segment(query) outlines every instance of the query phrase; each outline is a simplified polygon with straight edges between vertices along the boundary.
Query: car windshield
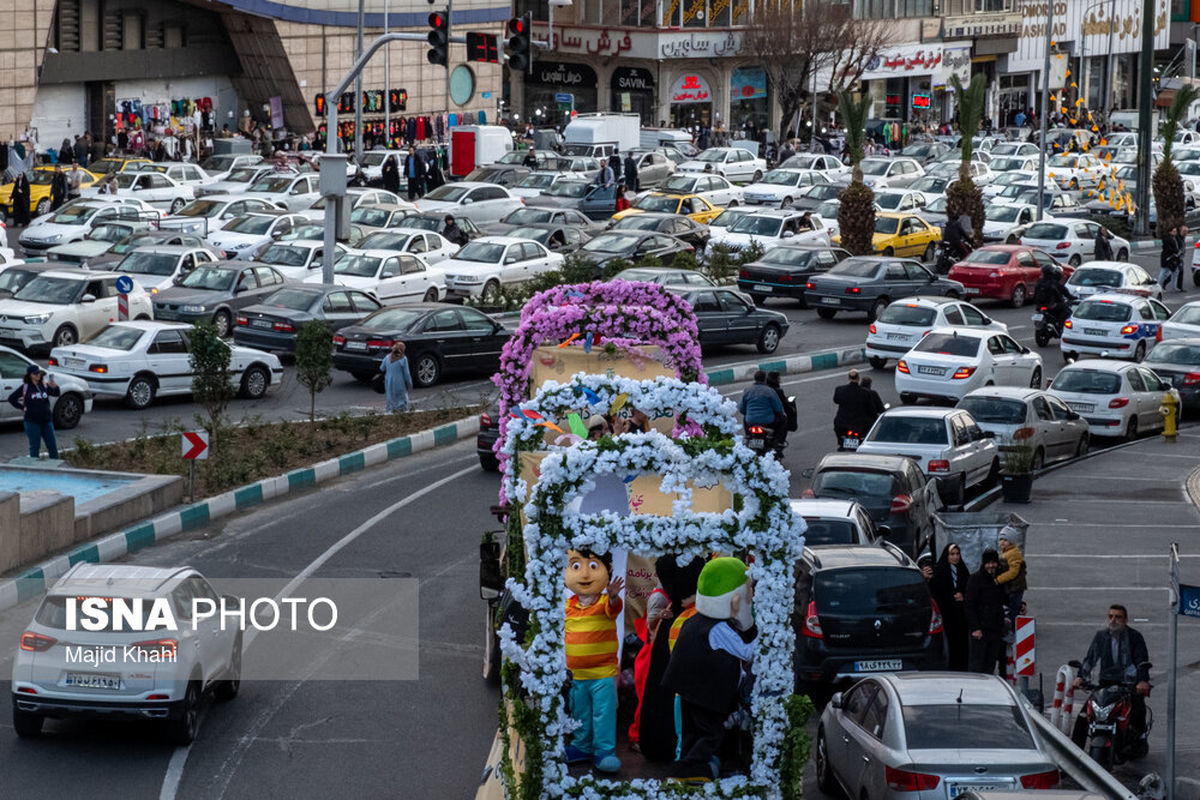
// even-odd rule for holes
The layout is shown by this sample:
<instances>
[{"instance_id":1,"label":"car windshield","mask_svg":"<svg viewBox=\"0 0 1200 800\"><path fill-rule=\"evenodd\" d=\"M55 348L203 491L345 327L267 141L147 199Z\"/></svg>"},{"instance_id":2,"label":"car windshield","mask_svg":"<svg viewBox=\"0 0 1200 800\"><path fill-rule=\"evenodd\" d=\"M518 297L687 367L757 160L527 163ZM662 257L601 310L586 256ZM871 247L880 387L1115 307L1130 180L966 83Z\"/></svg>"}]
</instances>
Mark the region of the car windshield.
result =
<instances>
[{"instance_id":1,"label":"car windshield","mask_svg":"<svg viewBox=\"0 0 1200 800\"><path fill-rule=\"evenodd\" d=\"M1200 364L1200 345L1179 343L1173 343L1166 341L1155 346L1152 355L1152 360L1156 362L1193 367Z\"/></svg>"},{"instance_id":2,"label":"car windshield","mask_svg":"<svg viewBox=\"0 0 1200 800\"><path fill-rule=\"evenodd\" d=\"M854 544L859 542L856 534L857 528L851 520L837 519L825 519L805 516L807 527L804 533L805 546Z\"/></svg>"},{"instance_id":3,"label":"car windshield","mask_svg":"<svg viewBox=\"0 0 1200 800\"><path fill-rule=\"evenodd\" d=\"M283 193L288 191L294 178L290 176L269 176L262 178L250 185L249 191L256 192Z\"/></svg>"},{"instance_id":4,"label":"car windshield","mask_svg":"<svg viewBox=\"0 0 1200 800\"><path fill-rule=\"evenodd\" d=\"M319 290L307 290L295 288L287 288L278 290L261 301L263 305L299 311L306 311L313 307L315 303L323 299L323 292Z\"/></svg>"},{"instance_id":5,"label":"car windshield","mask_svg":"<svg viewBox=\"0 0 1200 800\"><path fill-rule=\"evenodd\" d=\"M400 233L388 231L381 231L370 234L359 243L359 247L364 250L403 250L412 235L411 233Z\"/></svg>"},{"instance_id":6,"label":"car windshield","mask_svg":"<svg viewBox=\"0 0 1200 800\"><path fill-rule=\"evenodd\" d=\"M885 210L895 210L899 209L901 202L905 199L905 195L901 194L877 194L875 198L876 205Z\"/></svg>"},{"instance_id":7,"label":"car windshield","mask_svg":"<svg viewBox=\"0 0 1200 800\"><path fill-rule=\"evenodd\" d=\"M836 222L839 212L840 202L836 200L831 200L822 202L815 208L814 213L819 216L824 220Z\"/></svg>"},{"instance_id":8,"label":"car windshield","mask_svg":"<svg viewBox=\"0 0 1200 800\"><path fill-rule=\"evenodd\" d=\"M1035 743L1016 705L982 705L968 702L931 705L902 705L907 750L948 750L1035 749Z\"/></svg>"},{"instance_id":9,"label":"car windshield","mask_svg":"<svg viewBox=\"0 0 1200 800\"><path fill-rule=\"evenodd\" d=\"M986 206L985 213L985 219L989 221L1002 222L1008 223L1015 222L1023 209L1017 206L994 204Z\"/></svg>"},{"instance_id":10,"label":"car windshield","mask_svg":"<svg viewBox=\"0 0 1200 800\"><path fill-rule=\"evenodd\" d=\"M728 209L722 212L708 224L712 228L726 228L730 226L738 220L746 216L750 211L741 209Z\"/></svg>"},{"instance_id":11,"label":"car windshield","mask_svg":"<svg viewBox=\"0 0 1200 800\"><path fill-rule=\"evenodd\" d=\"M811 260L815 252L811 250L791 247L779 247L769 251L760 259L759 263L793 267L805 267Z\"/></svg>"},{"instance_id":12,"label":"car windshield","mask_svg":"<svg viewBox=\"0 0 1200 800\"><path fill-rule=\"evenodd\" d=\"M358 277L375 277L379 269L381 258L355 254L344 254L335 261L334 268L335 274Z\"/></svg>"},{"instance_id":13,"label":"car windshield","mask_svg":"<svg viewBox=\"0 0 1200 800\"><path fill-rule=\"evenodd\" d=\"M1098 268L1083 268L1075 271L1067 282L1075 286L1092 287L1108 286L1117 287L1122 286L1122 273L1117 270Z\"/></svg>"},{"instance_id":14,"label":"car windshield","mask_svg":"<svg viewBox=\"0 0 1200 800\"><path fill-rule=\"evenodd\" d=\"M1016 198L1031 190L1036 195L1036 187L1032 187L1025 183L1013 183L1008 185L1001 191L999 196L1008 199Z\"/></svg>"},{"instance_id":15,"label":"car windshield","mask_svg":"<svg viewBox=\"0 0 1200 800\"><path fill-rule=\"evenodd\" d=\"M271 216L247 215L235 219L226 226L225 230L235 232L256 235L266 233L274 222L276 218Z\"/></svg>"},{"instance_id":16,"label":"car windshield","mask_svg":"<svg viewBox=\"0 0 1200 800\"><path fill-rule=\"evenodd\" d=\"M310 224L298 226L291 231L280 236L280 240L290 241L301 240L323 240L324 234L323 226Z\"/></svg>"},{"instance_id":17,"label":"car windshield","mask_svg":"<svg viewBox=\"0 0 1200 800\"><path fill-rule=\"evenodd\" d=\"M981 339L977 337L950 333L931 333L915 346L914 351L965 357L974 357L977 353Z\"/></svg>"},{"instance_id":18,"label":"car windshield","mask_svg":"<svg viewBox=\"0 0 1200 800\"><path fill-rule=\"evenodd\" d=\"M199 199L191 202L182 208L177 212L177 216L210 218L218 217L224 208L225 203L212 200L207 200Z\"/></svg>"},{"instance_id":19,"label":"car windshield","mask_svg":"<svg viewBox=\"0 0 1200 800\"><path fill-rule=\"evenodd\" d=\"M967 264L994 266L1007 265L1010 260L1010 253L1006 251L994 250L989 250L985 248L981 248L970 253L965 260Z\"/></svg>"},{"instance_id":20,"label":"car windshield","mask_svg":"<svg viewBox=\"0 0 1200 800\"><path fill-rule=\"evenodd\" d=\"M891 473L833 468L816 474L812 488L816 497L850 497L865 498L873 497L889 499L899 493L897 482Z\"/></svg>"},{"instance_id":21,"label":"car windshield","mask_svg":"<svg viewBox=\"0 0 1200 800\"><path fill-rule=\"evenodd\" d=\"M937 315L936 310L913 303L892 303L879 316L877 322L886 324L917 327L927 327L933 324Z\"/></svg>"},{"instance_id":22,"label":"car windshield","mask_svg":"<svg viewBox=\"0 0 1200 800\"><path fill-rule=\"evenodd\" d=\"M1189 304L1180 308L1175 314L1170 317L1169 321L1175 323L1200 325L1200 304L1194 305Z\"/></svg>"},{"instance_id":23,"label":"car windshield","mask_svg":"<svg viewBox=\"0 0 1200 800\"><path fill-rule=\"evenodd\" d=\"M1067 154L1059 154L1048 159L1047 165L1053 167L1063 167L1074 168L1078 161L1078 156Z\"/></svg>"},{"instance_id":24,"label":"car windshield","mask_svg":"<svg viewBox=\"0 0 1200 800\"><path fill-rule=\"evenodd\" d=\"M1192 161L1190 162L1184 162L1177 165L1177 169L1181 174L1196 175L1200 174L1200 162L1196 161Z\"/></svg>"},{"instance_id":25,"label":"car windshield","mask_svg":"<svg viewBox=\"0 0 1200 800\"><path fill-rule=\"evenodd\" d=\"M53 224L72 225L81 225L88 221L98 210L96 207L84 205L71 205L61 209L51 217L48 221Z\"/></svg>"},{"instance_id":26,"label":"car windshield","mask_svg":"<svg viewBox=\"0 0 1200 800\"><path fill-rule=\"evenodd\" d=\"M86 238L93 241L111 243L117 243L124 239L130 235L128 226L119 225L96 225Z\"/></svg>"},{"instance_id":27,"label":"car windshield","mask_svg":"<svg viewBox=\"0 0 1200 800\"><path fill-rule=\"evenodd\" d=\"M390 213L385 210L373 208L357 208L351 214L351 218L352 222L374 227L382 227L387 223L390 217Z\"/></svg>"},{"instance_id":28,"label":"car windshield","mask_svg":"<svg viewBox=\"0 0 1200 800\"><path fill-rule=\"evenodd\" d=\"M765 174L761 179L761 183L774 185L787 186L796 186L801 178L801 173L779 169L775 169Z\"/></svg>"},{"instance_id":29,"label":"car windshield","mask_svg":"<svg viewBox=\"0 0 1200 800\"><path fill-rule=\"evenodd\" d=\"M225 179L226 182L248 183L254 179L260 173L261 168L256 167L241 167L231 171Z\"/></svg>"},{"instance_id":30,"label":"car windshield","mask_svg":"<svg viewBox=\"0 0 1200 800\"><path fill-rule=\"evenodd\" d=\"M892 217L877 217L875 221L875 233L887 235L892 235L896 234L900 223L899 219Z\"/></svg>"},{"instance_id":31,"label":"car windshield","mask_svg":"<svg viewBox=\"0 0 1200 800\"><path fill-rule=\"evenodd\" d=\"M85 285L85 281L45 276L40 276L31 280L14 294L14 299L30 302L53 304L67 304L74 303Z\"/></svg>"},{"instance_id":32,"label":"car windshield","mask_svg":"<svg viewBox=\"0 0 1200 800\"><path fill-rule=\"evenodd\" d=\"M202 266L192 270L179 281L178 286L192 289L218 291L227 291L231 289L241 270L206 266Z\"/></svg>"},{"instance_id":33,"label":"car windshield","mask_svg":"<svg viewBox=\"0 0 1200 800\"><path fill-rule=\"evenodd\" d=\"M445 202L457 202L465 196L471 187L456 186L448 184L444 184L425 195L423 199L427 200Z\"/></svg>"},{"instance_id":34,"label":"car windshield","mask_svg":"<svg viewBox=\"0 0 1200 800\"><path fill-rule=\"evenodd\" d=\"M892 614L915 608L929 608L931 604L929 591L919 570L889 567L877 568L852 568L823 570L814 575L813 596L819 612L833 616L858 617L869 617L882 614Z\"/></svg>"},{"instance_id":35,"label":"car windshield","mask_svg":"<svg viewBox=\"0 0 1200 800\"><path fill-rule=\"evenodd\" d=\"M559 181L546 190L543 195L553 197L581 198L586 195L591 185L581 181Z\"/></svg>"},{"instance_id":36,"label":"car windshield","mask_svg":"<svg viewBox=\"0 0 1200 800\"><path fill-rule=\"evenodd\" d=\"M454 259L460 261L495 264L500 262L505 254L506 245L488 242L471 242L466 245L455 254Z\"/></svg>"},{"instance_id":37,"label":"car windshield","mask_svg":"<svg viewBox=\"0 0 1200 800\"><path fill-rule=\"evenodd\" d=\"M860 164L863 173L867 175L879 176L886 174L891 162L883 160L863 160Z\"/></svg>"},{"instance_id":38,"label":"car windshield","mask_svg":"<svg viewBox=\"0 0 1200 800\"><path fill-rule=\"evenodd\" d=\"M551 186L554 182L557 176L552 174L530 174L516 184L517 188L543 189Z\"/></svg>"},{"instance_id":39,"label":"car windshield","mask_svg":"<svg viewBox=\"0 0 1200 800\"><path fill-rule=\"evenodd\" d=\"M521 225L544 223L550 222L554 212L550 210L530 207L521 207L507 214L501 221L506 224Z\"/></svg>"},{"instance_id":40,"label":"car windshield","mask_svg":"<svg viewBox=\"0 0 1200 800\"><path fill-rule=\"evenodd\" d=\"M507 235L516 238L534 240L547 245L550 236L554 231L546 228L520 227L510 231Z\"/></svg>"},{"instance_id":41,"label":"car windshield","mask_svg":"<svg viewBox=\"0 0 1200 800\"><path fill-rule=\"evenodd\" d=\"M591 252L620 253L629 253L635 250L640 237L636 235L613 233L605 233L583 245L582 249Z\"/></svg>"},{"instance_id":42,"label":"car windshield","mask_svg":"<svg viewBox=\"0 0 1200 800\"><path fill-rule=\"evenodd\" d=\"M715 149L711 149L700 153L695 160L706 163L723 163L726 159L726 151Z\"/></svg>"},{"instance_id":43,"label":"car windshield","mask_svg":"<svg viewBox=\"0 0 1200 800\"><path fill-rule=\"evenodd\" d=\"M979 397L967 396L958 402L957 407L969 411L977 422L984 423L1009 424L1018 424L1024 421L1026 414L1025 403L1019 400L990 397Z\"/></svg>"},{"instance_id":44,"label":"car windshield","mask_svg":"<svg viewBox=\"0 0 1200 800\"><path fill-rule=\"evenodd\" d=\"M291 245L275 243L268 247L266 251L259 256L257 260L263 263L280 266L304 266L307 262L310 252L310 248Z\"/></svg>"},{"instance_id":45,"label":"car windshield","mask_svg":"<svg viewBox=\"0 0 1200 800\"><path fill-rule=\"evenodd\" d=\"M128 254L114 270L118 272L162 276L170 276L175 270L179 260L177 255L158 254L134 251Z\"/></svg>"},{"instance_id":46,"label":"car windshield","mask_svg":"<svg viewBox=\"0 0 1200 800\"><path fill-rule=\"evenodd\" d=\"M880 262L856 258L849 258L832 267L828 274L852 277L874 277L881 266Z\"/></svg>"},{"instance_id":47,"label":"car windshield","mask_svg":"<svg viewBox=\"0 0 1200 800\"><path fill-rule=\"evenodd\" d=\"M1116 177L1119 179L1127 181L1136 181L1137 173L1137 169L1135 165L1127 165L1118 168L1115 173Z\"/></svg>"},{"instance_id":48,"label":"car windshield","mask_svg":"<svg viewBox=\"0 0 1200 800\"><path fill-rule=\"evenodd\" d=\"M918 191L936 193L940 193L944 192L948 182L947 178L926 175L911 184L912 189Z\"/></svg>"},{"instance_id":49,"label":"car windshield","mask_svg":"<svg viewBox=\"0 0 1200 800\"><path fill-rule=\"evenodd\" d=\"M823 200L830 200L838 198L845 187L837 184L822 183L816 184L806 189L801 196L808 199Z\"/></svg>"},{"instance_id":50,"label":"car windshield","mask_svg":"<svg viewBox=\"0 0 1200 800\"><path fill-rule=\"evenodd\" d=\"M882 417L868 435L869 441L878 442L921 444L947 444L946 422L942 418L918 417L910 417L899 415L891 415Z\"/></svg>"},{"instance_id":51,"label":"car windshield","mask_svg":"<svg viewBox=\"0 0 1200 800\"><path fill-rule=\"evenodd\" d=\"M120 255L128 253L139 247L147 245L152 245L163 241L159 238L151 234L144 233L131 235L117 243L110 249L109 253Z\"/></svg>"},{"instance_id":52,"label":"car windshield","mask_svg":"<svg viewBox=\"0 0 1200 800\"><path fill-rule=\"evenodd\" d=\"M213 155L201 162L200 166L205 170L211 172L222 172L228 170L235 162L238 156L234 155Z\"/></svg>"},{"instance_id":53,"label":"car windshield","mask_svg":"<svg viewBox=\"0 0 1200 800\"><path fill-rule=\"evenodd\" d=\"M635 202L633 206L644 211L655 212L674 213L679 209L680 201L679 197L664 195L646 195Z\"/></svg>"},{"instance_id":54,"label":"car windshield","mask_svg":"<svg viewBox=\"0 0 1200 800\"><path fill-rule=\"evenodd\" d=\"M994 171L1005 171L1021 169L1024 165L1025 159L1014 157L993 158L989 166Z\"/></svg>"},{"instance_id":55,"label":"car windshield","mask_svg":"<svg viewBox=\"0 0 1200 800\"><path fill-rule=\"evenodd\" d=\"M380 166L388 154L385 152L369 152L362 155L362 165L369 167Z\"/></svg>"},{"instance_id":56,"label":"car windshield","mask_svg":"<svg viewBox=\"0 0 1200 800\"><path fill-rule=\"evenodd\" d=\"M777 236L783 222L782 218L774 217L757 216L752 214L743 217L728 228L731 233L742 233L770 237Z\"/></svg>"},{"instance_id":57,"label":"car windshield","mask_svg":"<svg viewBox=\"0 0 1200 800\"><path fill-rule=\"evenodd\" d=\"M1006 187L1015 184L1019 185L1028 181L1030 177L1020 172L1007 172L997 176L993 179L992 184Z\"/></svg>"},{"instance_id":58,"label":"car windshield","mask_svg":"<svg viewBox=\"0 0 1200 800\"><path fill-rule=\"evenodd\" d=\"M430 231L439 231L444 225L442 217L429 217L417 215L410 215L401 220L397 226L401 228L415 228Z\"/></svg>"},{"instance_id":59,"label":"car windshield","mask_svg":"<svg viewBox=\"0 0 1200 800\"><path fill-rule=\"evenodd\" d=\"M662 221L662 218L648 216L643 214L634 214L622 218L613 226L613 230L639 230L652 231L657 230L658 226Z\"/></svg>"},{"instance_id":60,"label":"car windshield","mask_svg":"<svg viewBox=\"0 0 1200 800\"><path fill-rule=\"evenodd\" d=\"M1093 369L1068 369L1060 370L1050 387L1056 391L1090 394L1107 395L1118 394L1122 382L1119 374L1111 372Z\"/></svg>"},{"instance_id":61,"label":"car windshield","mask_svg":"<svg viewBox=\"0 0 1200 800\"><path fill-rule=\"evenodd\" d=\"M1088 300L1083 302L1072 311L1072 316L1079 319L1112 322L1124 322L1130 320L1132 313L1132 308L1127 304L1104 300Z\"/></svg>"},{"instance_id":62,"label":"car windshield","mask_svg":"<svg viewBox=\"0 0 1200 800\"><path fill-rule=\"evenodd\" d=\"M373 314L358 324L363 327L374 330L406 330L410 328L425 315L425 311L415 309L392 308L382 310Z\"/></svg>"},{"instance_id":63,"label":"car windshield","mask_svg":"<svg viewBox=\"0 0 1200 800\"><path fill-rule=\"evenodd\" d=\"M925 206L923 213L935 213L946 214L948 199L944 197L935 198L935 199Z\"/></svg>"},{"instance_id":64,"label":"car windshield","mask_svg":"<svg viewBox=\"0 0 1200 800\"><path fill-rule=\"evenodd\" d=\"M87 341L87 345L106 348L128 352L138 343L144 333L142 330L121 325L110 325Z\"/></svg>"},{"instance_id":65,"label":"car windshield","mask_svg":"<svg viewBox=\"0 0 1200 800\"><path fill-rule=\"evenodd\" d=\"M10 293L14 293L20 288L30 281L37 273L31 270L25 270L17 268L10 268L0 272L0 291L6 291Z\"/></svg>"},{"instance_id":66,"label":"car windshield","mask_svg":"<svg viewBox=\"0 0 1200 800\"><path fill-rule=\"evenodd\" d=\"M1059 241L1067 238L1069 232L1067 226L1050 223L1035 223L1026 230L1024 237L1030 239Z\"/></svg>"}]
</instances>

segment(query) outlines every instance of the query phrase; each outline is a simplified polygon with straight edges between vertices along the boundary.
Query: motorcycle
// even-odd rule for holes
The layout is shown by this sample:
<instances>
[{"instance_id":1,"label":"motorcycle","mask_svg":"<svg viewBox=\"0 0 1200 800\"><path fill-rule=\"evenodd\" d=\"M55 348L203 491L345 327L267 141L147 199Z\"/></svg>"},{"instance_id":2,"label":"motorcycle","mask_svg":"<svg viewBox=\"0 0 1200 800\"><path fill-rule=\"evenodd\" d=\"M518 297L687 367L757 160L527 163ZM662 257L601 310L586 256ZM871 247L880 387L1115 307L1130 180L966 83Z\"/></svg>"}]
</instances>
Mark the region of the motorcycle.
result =
<instances>
[{"instance_id":1,"label":"motorcycle","mask_svg":"<svg viewBox=\"0 0 1200 800\"><path fill-rule=\"evenodd\" d=\"M1078 727L1076 733L1077 742L1099 766L1110 770L1116 764L1145 756L1148 751L1148 734L1152 727L1153 716L1148 704L1145 710L1145 731L1134 728L1131 718L1136 687L1126 679L1122 668L1111 668L1101 673L1097 683L1084 680L1080 686L1092 692L1085 707L1086 733L1083 737L1082 725ZM1077 669L1081 667L1080 661L1072 661L1071 665ZM1146 663L1140 667L1147 670L1153 665Z\"/></svg>"},{"instance_id":2,"label":"motorcycle","mask_svg":"<svg viewBox=\"0 0 1200 800\"><path fill-rule=\"evenodd\" d=\"M752 424L744 424L745 443L757 456L762 457L769 452L774 452L777 459L782 457L782 448L775 445L776 427L772 425Z\"/></svg>"},{"instance_id":3,"label":"motorcycle","mask_svg":"<svg viewBox=\"0 0 1200 800\"><path fill-rule=\"evenodd\" d=\"M1046 314L1047 307L1042 306L1031 316L1035 329L1035 341L1038 347L1046 347L1053 340L1062 338L1066 317L1056 318Z\"/></svg>"},{"instance_id":4,"label":"motorcycle","mask_svg":"<svg viewBox=\"0 0 1200 800\"><path fill-rule=\"evenodd\" d=\"M860 432L850 429L845 429L839 432L840 445L839 446L839 451L856 451L861 443L862 435Z\"/></svg>"}]
</instances>

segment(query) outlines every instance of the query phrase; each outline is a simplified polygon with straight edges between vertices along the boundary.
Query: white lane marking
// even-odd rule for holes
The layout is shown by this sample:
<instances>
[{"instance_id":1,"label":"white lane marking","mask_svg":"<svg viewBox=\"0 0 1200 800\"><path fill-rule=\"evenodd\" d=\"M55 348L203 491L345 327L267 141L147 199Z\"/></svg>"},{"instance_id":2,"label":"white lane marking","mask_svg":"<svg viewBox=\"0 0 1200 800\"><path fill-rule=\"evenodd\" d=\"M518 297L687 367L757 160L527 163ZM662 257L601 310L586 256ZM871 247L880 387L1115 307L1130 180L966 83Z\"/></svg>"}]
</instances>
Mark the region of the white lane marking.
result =
<instances>
[{"instance_id":1,"label":"white lane marking","mask_svg":"<svg viewBox=\"0 0 1200 800\"><path fill-rule=\"evenodd\" d=\"M405 506L476 470L472 465L449 475L407 496L379 512L337 541L318 556L296 575L275 597L276 602L291 592L331 558L371 528ZM175 800L191 746L176 749L169 762L159 794L160 800ZM284 696L256 719L255 727L261 728L290 698L303 682L297 682ZM244 647L248 647L257 633L256 629L247 633L244 639ZM248 737L242 737L244 741L249 741Z\"/></svg>"},{"instance_id":2,"label":"white lane marking","mask_svg":"<svg viewBox=\"0 0 1200 800\"><path fill-rule=\"evenodd\" d=\"M1102 521L1090 522L1035 522L1027 523L1031 526L1056 527L1079 527L1094 528L1099 527L1112 528L1111 524ZM1140 529L1153 529L1162 530L1168 528L1174 529L1185 528L1200 528L1200 524L1193 523L1149 524L1138 524L1120 524L1121 529L1135 528Z\"/></svg>"},{"instance_id":3,"label":"white lane marking","mask_svg":"<svg viewBox=\"0 0 1200 800\"><path fill-rule=\"evenodd\" d=\"M1039 593L1043 592L1066 591L1104 591L1109 592L1132 591L1153 591L1167 593L1168 589L1162 586L1134 587L1136 586L1067 586L1063 587L1057 586L1038 586L1035 591Z\"/></svg>"},{"instance_id":4,"label":"white lane marking","mask_svg":"<svg viewBox=\"0 0 1200 800\"><path fill-rule=\"evenodd\" d=\"M1088 552L1085 558L1101 558L1118 559L1141 558L1157 558L1168 559L1167 553L1155 553L1151 554L1147 553L1135 554L1097 554ZM1025 553L1026 558L1033 557L1041 559L1052 558L1066 558L1077 560L1080 558L1080 553L1074 553L1042 554L1036 553L1032 555ZM1200 558L1200 554L1179 554L1179 558Z\"/></svg>"}]
</instances>

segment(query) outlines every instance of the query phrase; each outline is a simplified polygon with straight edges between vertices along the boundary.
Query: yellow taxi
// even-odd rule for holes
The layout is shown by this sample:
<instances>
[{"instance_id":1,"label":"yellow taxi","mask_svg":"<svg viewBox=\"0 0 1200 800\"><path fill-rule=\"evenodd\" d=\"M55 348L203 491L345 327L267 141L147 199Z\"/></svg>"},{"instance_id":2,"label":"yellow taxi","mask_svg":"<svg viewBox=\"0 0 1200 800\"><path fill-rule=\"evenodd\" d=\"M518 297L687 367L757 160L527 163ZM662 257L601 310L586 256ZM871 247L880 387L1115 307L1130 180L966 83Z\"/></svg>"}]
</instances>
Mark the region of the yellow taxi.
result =
<instances>
[{"instance_id":1,"label":"yellow taxi","mask_svg":"<svg viewBox=\"0 0 1200 800\"><path fill-rule=\"evenodd\" d=\"M54 173L54 166L39 166L34 169L30 177L30 212L32 217L49 212L51 204L50 195L50 188ZM88 188L101 179L99 175L81 167L68 165L64 169L68 179L68 184L72 184L72 174L78 174L78 188ZM0 207L8 217L14 213L12 201L12 191L15 183L11 182L0 186Z\"/></svg>"},{"instance_id":2,"label":"yellow taxi","mask_svg":"<svg viewBox=\"0 0 1200 800\"><path fill-rule=\"evenodd\" d=\"M105 175L109 173L126 171L131 164L142 163L153 163L150 159L139 157L109 156L90 163L88 169L98 175Z\"/></svg>"},{"instance_id":3,"label":"yellow taxi","mask_svg":"<svg viewBox=\"0 0 1200 800\"><path fill-rule=\"evenodd\" d=\"M875 231L873 238L873 245L876 252L886 256L901 256L922 258L927 261L933 260L937 244L941 241L941 231L936 227L931 225L919 216L903 213L876 212ZM840 235L832 237L831 241L835 246L841 244Z\"/></svg>"},{"instance_id":4,"label":"yellow taxi","mask_svg":"<svg viewBox=\"0 0 1200 800\"><path fill-rule=\"evenodd\" d=\"M628 215L646 212L655 212L685 215L697 222L706 224L717 217L725 209L714 205L700 195L687 195L653 192L637 199L630 208L613 215L612 220L619 220Z\"/></svg>"}]
</instances>

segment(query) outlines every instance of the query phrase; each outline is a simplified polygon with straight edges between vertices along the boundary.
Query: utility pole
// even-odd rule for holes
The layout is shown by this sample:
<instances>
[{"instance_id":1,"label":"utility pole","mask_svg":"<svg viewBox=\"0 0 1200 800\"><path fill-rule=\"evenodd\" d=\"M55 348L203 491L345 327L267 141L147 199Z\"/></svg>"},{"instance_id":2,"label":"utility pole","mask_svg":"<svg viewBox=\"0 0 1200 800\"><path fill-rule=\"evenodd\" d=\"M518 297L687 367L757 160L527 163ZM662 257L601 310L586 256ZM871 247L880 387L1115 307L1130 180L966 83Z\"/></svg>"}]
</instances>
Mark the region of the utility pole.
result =
<instances>
[{"instance_id":1,"label":"utility pole","mask_svg":"<svg viewBox=\"0 0 1200 800\"><path fill-rule=\"evenodd\" d=\"M355 130L354 147L355 163L362 165L362 147L363 143L362 128L363 84L360 70L356 80L356 92L354 100L355 118ZM364 17L364 0L359 0L358 7L356 45L355 55L356 61L362 57L363 49Z\"/></svg>"},{"instance_id":2,"label":"utility pole","mask_svg":"<svg viewBox=\"0 0 1200 800\"><path fill-rule=\"evenodd\" d=\"M1046 140L1048 127L1050 72L1053 19L1052 14L1053 2L1047 2L1046 31L1044 46L1045 50L1043 64L1043 82L1041 98L1039 145L1040 150L1037 201L1037 218L1040 222L1044 218L1045 204L1045 187L1047 148Z\"/></svg>"},{"instance_id":3,"label":"utility pole","mask_svg":"<svg viewBox=\"0 0 1200 800\"><path fill-rule=\"evenodd\" d=\"M1166 775L1165 800L1174 800L1175 792L1176 767L1175 758L1176 734L1177 672L1177 648L1180 592L1178 543L1171 543L1170 548L1170 585L1168 611L1169 616L1168 653L1168 693L1167 697L1165 769Z\"/></svg>"},{"instance_id":4,"label":"utility pole","mask_svg":"<svg viewBox=\"0 0 1200 800\"><path fill-rule=\"evenodd\" d=\"M1139 87L1138 96L1139 124L1137 162L1135 233L1146 236L1149 232L1149 204L1151 188L1151 144L1156 132L1153 128L1152 115L1153 106L1152 79L1154 56L1154 40L1155 0L1144 0L1141 22L1142 31L1141 54L1139 65Z\"/></svg>"},{"instance_id":5,"label":"utility pole","mask_svg":"<svg viewBox=\"0 0 1200 800\"><path fill-rule=\"evenodd\" d=\"M384 52L385 59L384 98L385 120L384 130L385 149L389 150L393 148L393 143L390 124L391 102L390 55L390 45L384 45ZM389 34L389 1L385 0L384 5L384 35ZM359 55L361 55L361 45Z\"/></svg>"}]
</instances>

